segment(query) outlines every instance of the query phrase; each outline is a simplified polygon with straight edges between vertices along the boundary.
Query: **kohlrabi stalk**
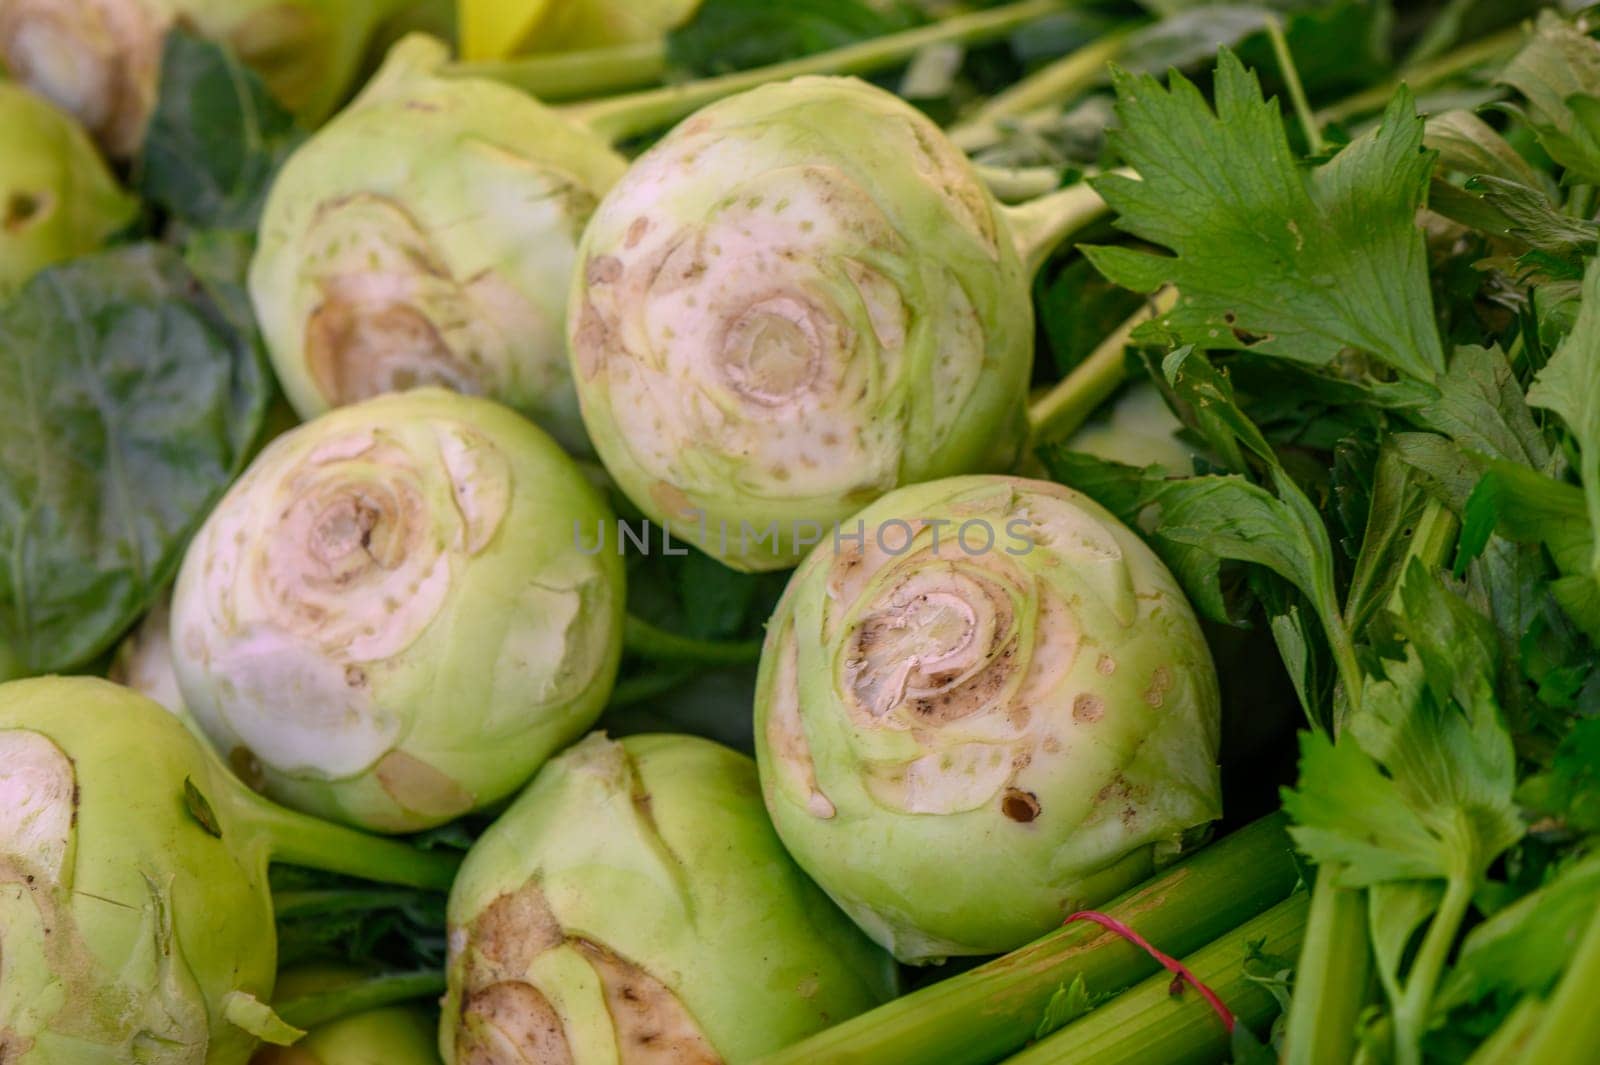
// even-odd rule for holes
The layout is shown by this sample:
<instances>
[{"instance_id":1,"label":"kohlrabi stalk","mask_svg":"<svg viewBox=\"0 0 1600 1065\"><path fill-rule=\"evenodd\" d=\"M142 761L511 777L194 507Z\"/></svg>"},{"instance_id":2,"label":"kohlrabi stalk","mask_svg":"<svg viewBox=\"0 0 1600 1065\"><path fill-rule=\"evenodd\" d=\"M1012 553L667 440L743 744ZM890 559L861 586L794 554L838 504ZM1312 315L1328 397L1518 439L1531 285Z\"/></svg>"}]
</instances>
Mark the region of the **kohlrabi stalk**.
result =
<instances>
[{"instance_id":1,"label":"kohlrabi stalk","mask_svg":"<svg viewBox=\"0 0 1600 1065\"><path fill-rule=\"evenodd\" d=\"M807 72L874 70L903 61L928 44L996 37L1060 6L1056 0L1026 0L783 64L553 111L489 77L534 90L548 84L550 60L450 67L443 43L419 35L403 40L356 102L290 158L269 195L250 279L251 295L278 377L302 418L359 399L424 383L490 396L531 416L573 451L587 450L568 367L564 327L579 238L598 200L627 169L611 143L673 122L704 104L757 85Z\"/></svg>"},{"instance_id":2,"label":"kohlrabi stalk","mask_svg":"<svg viewBox=\"0 0 1600 1065\"><path fill-rule=\"evenodd\" d=\"M801 78L747 92L697 112L644 154L604 199L585 235L569 310L569 349L586 427L603 462L634 505L685 541L744 571L788 568L853 512L897 486L955 474L1011 468L1027 437L1025 402L1032 361L1031 273L1063 238L1107 210L1095 191L1081 184L1014 208L999 206L968 162L927 118L893 95L855 79Z\"/></svg>"},{"instance_id":3,"label":"kohlrabi stalk","mask_svg":"<svg viewBox=\"0 0 1600 1065\"><path fill-rule=\"evenodd\" d=\"M1007 125L1040 113L1058 110L1062 104L1107 80L1109 64L1121 54L1132 31L1127 30L1100 38L1050 63L990 98L947 130L951 141L964 151L975 152L991 146L1004 137Z\"/></svg>"},{"instance_id":4,"label":"kohlrabi stalk","mask_svg":"<svg viewBox=\"0 0 1600 1065\"><path fill-rule=\"evenodd\" d=\"M251 1058L250 1065L439 1065L436 1017L420 1000L437 998L443 991L443 973L372 977L360 972L321 966L307 966L289 970L280 975L273 1005L280 1017L293 1026L309 1031L290 1047L264 1046ZM332 1003L343 1008L328 1018L305 1008Z\"/></svg>"},{"instance_id":5,"label":"kohlrabi stalk","mask_svg":"<svg viewBox=\"0 0 1600 1065\"><path fill-rule=\"evenodd\" d=\"M120 188L93 145L71 117L46 100L16 84L0 79L0 206L0 297L24 283L43 267L98 249L115 231L129 223L137 211L137 202Z\"/></svg>"},{"instance_id":6,"label":"kohlrabi stalk","mask_svg":"<svg viewBox=\"0 0 1600 1065\"><path fill-rule=\"evenodd\" d=\"M671 735L637 736L615 742L595 733L550 763L470 851L451 895L449 987L440 1034L440 1050L453 1065L531 1061L592 1065L619 1062L747 1062L891 999L896 984L893 962L861 935L786 856L763 811L755 768L748 758L704 739Z\"/></svg>"},{"instance_id":7,"label":"kohlrabi stalk","mask_svg":"<svg viewBox=\"0 0 1600 1065\"><path fill-rule=\"evenodd\" d=\"M359 70L374 31L406 0L0 0L0 66L77 118L111 156L126 157L137 151L157 93L163 36L179 22L223 44L260 73L275 96L308 124L324 119L343 98Z\"/></svg>"},{"instance_id":8,"label":"kohlrabi stalk","mask_svg":"<svg viewBox=\"0 0 1600 1065\"><path fill-rule=\"evenodd\" d=\"M274 982L275 936L266 865L276 860L441 891L452 882L455 860L294 814L246 790L172 714L127 688L96 679L51 677L0 684L0 932L4 967L0 990L0 1056L9 1065L192 1065L241 1065L261 1036L290 1040L296 1034L267 1008Z\"/></svg>"},{"instance_id":9,"label":"kohlrabi stalk","mask_svg":"<svg viewBox=\"0 0 1600 1065\"><path fill-rule=\"evenodd\" d=\"M821 545L795 573L769 626L756 692L755 740L768 808L789 852L872 937L910 964L1010 950L1047 931L1066 913L1097 904L1139 881L1199 841L1220 812L1218 683L1200 626L1172 575L1136 535L1087 498L1057 483L974 475L901 488L856 515L843 539Z\"/></svg>"},{"instance_id":10,"label":"kohlrabi stalk","mask_svg":"<svg viewBox=\"0 0 1600 1065\"><path fill-rule=\"evenodd\" d=\"M466 60L501 60L517 55L603 48L608 46L644 42L659 42L667 32L690 20L700 6L702 0L458 0L458 14L462 55Z\"/></svg>"},{"instance_id":11,"label":"kohlrabi stalk","mask_svg":"<svg viewBox=\"0 0 1600 1065\"><path fill-rule=\"evenodd\" d=\"M506 798L549 756L583 733L599 715L614 678L621 650L623 575L618 554L592 546L598 530L611 518L602 498L555 442L516 414L493 403L433 388L383 397L334 411L278 438L263 451L208 518L187 553L174 594L171 643L184 701L215 744L242 775L288 805L383 832L432 826Z\"/></svg>"}]
</instances>

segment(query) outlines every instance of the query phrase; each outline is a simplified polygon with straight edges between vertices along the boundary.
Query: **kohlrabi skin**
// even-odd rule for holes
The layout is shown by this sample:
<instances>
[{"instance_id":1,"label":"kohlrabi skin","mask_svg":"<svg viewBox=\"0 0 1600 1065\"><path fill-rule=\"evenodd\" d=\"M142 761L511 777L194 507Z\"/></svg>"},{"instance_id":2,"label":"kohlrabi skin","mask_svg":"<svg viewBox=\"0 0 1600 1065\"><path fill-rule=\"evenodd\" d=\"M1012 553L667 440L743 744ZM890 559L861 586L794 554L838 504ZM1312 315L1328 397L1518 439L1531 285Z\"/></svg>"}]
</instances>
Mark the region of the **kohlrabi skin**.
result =
<instances>
[{"instance_id":1,"label":"kohlrabi skin","mask_svg":"<svg viewBox=\"0 0 1600 1065\"><path fill-rule=\"evenodd\" d=\"M380 831L410 831L436 825L504 798L521 786L548 756L578 737L594 722L608 697L620 655L624 573L617 553L592 548L600 525L611 520L606 503L554 441L516 413L488 401L433 388L378 398L328 413L270 443L210 515L185 556L173 601L172 651L185 704L246 781L295 808Z\"/></svg>"},{"instance_id":2,"label":"kohlrabi skin","mask_svg":"<svg viewBox=\"0 0 1600 1065\"><path fill-rule=\"evenodd\" d=\"M865 541L822 544L795 573L768 628L756 693L756 743L766 804L788 851L869 935L909 963L1008 951L1137 882L1175 856L1220 813L1218 681L1197 620L1172 575L1138 537L1089 499L1061 485L1000 476L969 476L900 489L859 514Z\"/></svg>"},{"instance_id":3,"label":"kohlrabi skin","mask_svg":"<svg viewBox=\"0 0 1600 1065\"><path fill-rule=\"evenodd\" d=\"M414 34L394 46L382 70L354 103L290 157L269 194L250 276L250 291L278 378L302 418L382 393L428 384L491 397L529 415L571 449L586 448L565 351L564 318L580 235L599 198L627 166L601 138L514 89L484 80L438 76L449 55L442 41Z\"/></svg>"},{"instance_id":4,"label":"kohlrabi skin","mask_svg":"<svg viewBox=\"0 0 1600 1065\"><path fill-rule=\"evenodd\" d=\"M763 810L755 768L750 759L710 741L687 736L649 735L614 741L595 733L550 763L471 850L451 894L449 986L440 1033L440 1050L451 1065L521 1065L531 1061L576 1065L718 1064L747 1062L879 1004L894 995L894 963L857 931L785 854Z\"/></svg>"},{"instance_id":5,"label":"kohlrabi skin","mask_svg":"<svg viewBox=\"0 0 1600 1065\"><path fill-rule=\"evenodd\" d=\"M383 21L405 4L403 0L0 0L0 67L73 114L112 157L131 157L139 147L156 98L164 35L178 22L225 45L262 76L270 91L303 122L313 125L325 118L345 96L360 69L368 43Z\"/></svg>"},{"instance_id":6,"label":"kohlrabi skin","mask_svg":"<svg viewBox=\"0 0 1600 1065\"><path fill-rule=\"evenodd\" d=\"M164 595L118 647L108 673L108 678L138 691L173 713L184 716L186 712L174 667L170 636L170 598Z\"/></svg>"},{"instance_id":7,"label":"kohlrabi skin","mask_svg":"<svg viewBox=\"0 0 1600 1065\"><path fill-rule=\"evenodd\" d=\"M88 138L70 117L48 101L13 82L0 78L0 296L21 285L45 266L98 249L110 235L132 220L138 205L118 185Z\"/></svg>"},{"instance_id":8,"label":"kohlrabi skin","mask_svg":"<svg viewBox=\"0 0 1600 1065\"><path fill-rule=\"evenodd\" d=\"M584 50L655 39L692 18L703 0L458 0L462 52L467 60L496 60L521 54Z\"/></svg>"},{"instance_id":9,"label":"kohlrabi skin","mask_svg":"<svg viewBox=\"0 0 1600 1065\"><path fill-rule=\"evenodd\" d=\"M435 857L279 809L245 789L173 715L128 688L93 678L48 677L0 684L0 1062L19 1065L244 1065L261 1035L282 1039L294 1034L264 1006L272 994L276 949L266 865L274 855L305 864L433 888L448 882L451 869Z\"/></svg>"},{"instance_id":10,"label":"kohlrabi skin","mask_svg":"<svg viewBox=\"0 0 1600 1065\"><path fill-rule=\"evenodd\" d=\"M1025 437L1024 403L1032 357L1033 323L1027 270L998 207L967 161L929 120L897 97L855 79L802 78L757 89L702 109L642 156L603 201L586 232L569 312L569 346L586 428L606 466L636 505L680 537L744 571L793 567L815 535L900 484L1011 466Z\"/></svg>"}]
</instances>

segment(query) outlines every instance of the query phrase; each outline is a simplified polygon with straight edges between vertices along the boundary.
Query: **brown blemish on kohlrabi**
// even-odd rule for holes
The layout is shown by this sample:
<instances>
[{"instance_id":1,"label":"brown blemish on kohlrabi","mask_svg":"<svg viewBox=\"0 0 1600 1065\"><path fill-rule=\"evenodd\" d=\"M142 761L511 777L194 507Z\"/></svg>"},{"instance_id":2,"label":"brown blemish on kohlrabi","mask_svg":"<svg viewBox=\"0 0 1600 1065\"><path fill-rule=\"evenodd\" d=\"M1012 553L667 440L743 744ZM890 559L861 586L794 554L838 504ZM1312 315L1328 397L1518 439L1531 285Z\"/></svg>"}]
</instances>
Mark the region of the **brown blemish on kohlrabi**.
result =
<instances>
[{"instance_id":1,"label":"brown blemish on kohlrabi","mask_svg":"<svg viewBox=\"0 0 1600 1065\"><path fill-rule=\"evenodd\" d=\"M457 1031L455 1059L458 1065L505 1065L509 1061L555 1065L572 1065L574 1059L560 1017L544 995L523 981L504 981L470 993L463 1000L460 1026ZM504 1053L508 1050L516 1056L508 1059Z\"/></svg>"},{"instance_id":2,"label":"brown blemish on kohlrabi","mask_svg":"<svg viewBox=\"0 0 1600 1065\"><path fill-rule=\"evenodd\" d=\"M456 356L427 315L404 302L372 303L334 292L312 312L305 327L306 365L320 393L333 406L345 405L384 394L434 384L464 393L482 393L486 384L479 369Z\"/></svg>"},{"instance_id":3,"label":"brown blemish on kohlrabi","mask_svg":"<svg viewBox=\"0 0 1600 1065\"><path fill-rule=\"evenodd\" d=\"M475 804L474 797L452 778L431 765L403 751L389 751L377 764L375 771L378 781L386 793L403 809L432 818L453 819L471 810Z\"/></svg>"},{"instance_id":4,"label":"brown blemish on kohlrabi","mask_svg":"<svg viewBox=\"0 0 1600 1065\"><path fill-rule=\"evenodd\" d=\"M566 944L583 956L598 977L612 1021L622 1065L723 1065L687 1009L667 986L643 968L590 939L565 934L538 885L530 882L517 891L500 895L471 922L467 939L461 1023L457 1038L458 1062L497 1065L503 1060L493 1055L497 1042L517 1047L524 1061L563 1063L573 1060L560 1019L543 994L524 980L539 955ZM634 805L648 807L648 795L635 793Z\"/></svg>"},{"instance_id":5,"label":"brown blemish on kohlrabi","mask_svg":"<svg viewBox=\"0 0 1600 1065\"><path fill-rule=\"evenodd\" d=\"M1031 823L1040 815L1041 809L1037 796L1033 793L1014 788L1008 788L1002 797L1001 810L1006 817L1018 823Z\"/></svg>"},{"instance_id":6,"label":"brown blemish on kohlrabi","mask_svg":"<svg viewBox=\"0 0 1600 1065\"><path fill-rule=\"evenodd\" d=\"M562 944L564 935L540 888L530 882L517 891L498 896L471 922L465 980L467 992L476 991L495 983L523 978L536 957Z\"/></svg>"},{"instance_id":7,"label":"brown blemish on kohlrabi","mask_svg":"<svg viewBox=\"0 0 1600 1065\"><path fill-rule=\"evenodd\" d=\"M639 966L586 939L574 938L571 945L588 960L600 978L616 1035L620 1061L625 1065L722 1065L722 1058L707 1040L685 1006L669 988Z\"/></svg>"}]
</instances>

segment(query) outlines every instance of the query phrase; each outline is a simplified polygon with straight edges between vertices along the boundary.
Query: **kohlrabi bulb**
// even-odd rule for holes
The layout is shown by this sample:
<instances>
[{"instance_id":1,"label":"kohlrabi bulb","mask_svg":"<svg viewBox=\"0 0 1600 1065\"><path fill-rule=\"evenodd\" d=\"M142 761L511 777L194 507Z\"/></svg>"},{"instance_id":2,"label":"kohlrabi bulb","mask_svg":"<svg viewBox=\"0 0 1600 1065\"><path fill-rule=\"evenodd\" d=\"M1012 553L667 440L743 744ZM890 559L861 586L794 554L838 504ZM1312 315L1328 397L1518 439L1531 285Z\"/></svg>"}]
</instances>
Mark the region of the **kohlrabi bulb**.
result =
<instances>
[{"instance_id":1,"label":"kohlrabi bulb","mask_svg":"<svg viewBox=\"0 0 1600 1065\"><path fill-rule=\"evenodd\" d=\"M130 221L138 208L135 201L120 188L90 141L70 117L44 99L14 83L0 80L0 294L22 284L45 266L98 249L109 236Z\"/></svg>"},{"instance_id":2,"label":"kohlrabi bulb","mask_svg":"<svg viewBox=\"0 0 1600 1065\"><path fill-rule=\"evenodd\" d=\"M595 733L549 764L471 850L451 894L449 986L440 1033L441 1052L452 1065L671 1063L710 1065L751 1060L879 1004L895 992L893 962L857 931L785 854L762 808L755 768L748 758L704 739L666 735L631 737L616 743Z\"/></svg>"},{"instance_id":3,"label":"kohlrabi bulb","mask_svg":"<svg viewBox=\"0 0 1600 1065\"><path fill-rule=\"evenodd\" d=\"M270 443L209 516L185 557L173 600L173 653L184 702L240 774L289 806L386 832L421 829L496 802L519 788L548 756L582 734L597 718L611 688L620 655L624 580L619 556L592 546L609 513L604 500L555 442L517 414L486 400L428 388L374 399L326 414Z\"/></svg>"},{"instance_id":4,"label":"kohlrabi bulb","mask_svg":"<svg viewBox=\"0 0 1600 1065\"><path fill-rule=\"evenodd\" d=\"M186 713L174 666L170 637L170 596L163 596L118 647L108 673L108 678L138 691L172 712L183 717Z\"/></svg>"},{"instance_id":5,"label":"kohlrabi bulb","mask_svg":"<svg viewBox=\"0 0 1600 1065\"><path fill-rule=\"evenodd\" d=\"M580 235L598 199L625 170L625 162L601 138L514 89L483 80L438 76L449 55L441 41L415 34L394 47L384 67L356 102L291 156L269 194L249 286L278 378L302 418L386 392L429 384L492 397L533 417L570 449L585 446L565 351L565 311Z\"/></svg>"},{"instance_id":6,"label":"kohlrabi bulb","mask_svg":"<svg viewBox=\"0 0 1600 1065\"><path fill-rule=\"evenodd\" d=\"M343 98L360 69L368 43L381 23L403 4L404 0L0 0L0 66L71 113L112 156L127 157L138 149L157 94L164 34L178 22L223 44L261 74L271 92L304 122L315 124L327 116Z\"/></svg>"},{"instance_id":7,"label":"kohlrabi bulb","mask_svg":"<svg viewBox=\"0 0 1600 1065\"><path fill-rule=\"evenodd\" d=\"M279 809L245 789L175 717L136 692L98 679L50 677L0 684L0 1061L11 1065L244 1065L261 1034L283 1037L286 1028L264 1006L272 994L276 949L267 867L270 858L438 889L450 881L451 863L394 842L376 839Z\"/></svg>"},{"instance_id":8,"label":"kohlrabi bulb","mask_svg":"<svg viewBox=\"0 0 1600 1065\"><path fill-rule=\"evenodd\" d=\"M703 0L459 0L458 5L462 51L468 60L497 60L520 54L583 50L656 39L690 19Z\"/></svg>"},{"instance_id":9,"label":"kohlrabi bulb","mask_svg":"<svg viewBox=\"0 0 1600 1065\"><path fill-rule=\"evenodd\" d=\"M909 487L887 495L848 523L845 533L860 540L823 544L797 570L768 628L756 694L756 745L767 806L789 852L868 934L908 962L1008 951L1047 931L1071 912L1119 893L1174 856L1219 813L1219 685L1197 619L1170 572L1138 537L1089 499L1056 483L973 475Z\"/></svg>"},{"instance_id":10,"label":"kohlrabi bulb","mask_svg":"<svg viewBox=\"0 0 1600 1065\"><path fill-rule=\"evenodd\" d=\"M1010 467L1023 442L1034 329L1028 273L1006 219L968 162L927 118L891 94L854 79L801 78L748 92L702 109L644 154L604 199L586 233L569 313L569 346L586 428L602 460L635 505L678 535L740 570L791 567L830 526L897 486L955 474Z\"/></svg>"}]
</instances>

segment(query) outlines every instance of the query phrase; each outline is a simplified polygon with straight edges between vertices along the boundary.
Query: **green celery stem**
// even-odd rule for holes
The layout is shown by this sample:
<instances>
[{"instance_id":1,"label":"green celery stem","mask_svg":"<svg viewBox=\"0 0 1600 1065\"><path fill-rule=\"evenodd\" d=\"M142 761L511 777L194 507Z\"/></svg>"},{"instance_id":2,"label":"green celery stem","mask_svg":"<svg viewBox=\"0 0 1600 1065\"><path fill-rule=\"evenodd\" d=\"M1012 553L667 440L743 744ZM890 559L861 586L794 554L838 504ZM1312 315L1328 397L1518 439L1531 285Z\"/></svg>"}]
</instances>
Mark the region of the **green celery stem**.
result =
<instances>
[{"instance_id":1,"label":"green celery stem","mask_svg":"<svg viewBox=\"0 0 1600 1065\"><path fill-rule=\"evenodd\" d=\"M1336 885L1337 869L1320 869L1311 897L1309 923L1296 969L1296 991L1291 1002L1282 1065L1348 1065L1355 1053L1357 1022L1369 999L1372 963L1367 933L1367 900L1365 891Z\"/></svg>"},{"instance_id":2,"label":"green celery stem","mask_svg":"<svg viewBox=\"0 0 1600 1065\"><path fill-rule=\"evenodd\" d=\"M447 989L444 972L423 971L419 972L384 975L349 986L274 1003L274 1010L282 1020L296 1028L309 1029L352 1015L423 999L437 999Z\"/></svg>"},{"instance_id":3,"label":"green celery stem","mask_svg":"<svg viewBox=\"0 0 1600 1065\"><path fill-rule=\"evenodd\" d=\"M1066 0L1019 0L1010 4L942 19L929 25L868 40L778 64L622 96L570 105L562 111L615 143L669 125L715 101L769 83L806 75L866 74L903 63L927 46L957 42L978 43L1002 37L1030 22L1067 8Z\"/></svg>"},{"instance_id":4,"label":"green celery stem","mask_svg":"<svg viewBox=\"0 0 1600 1065\"><path fill-rule=\"evenodd\" d=\"M1163 971L1093 1009L1090 1013L1006 1061L1006 1065L1211 1065L1228 1059L1231 1036L1214 1010L1191 987L1174 997L1172 976ZM1237 1023L1260 1035L1278 1013L1278 1002L1268 989L1248 977L1244 964L1254 951L1273 956L1294 957L1304 936L1310 907L1307 893L1299 892L1182 960L1199 981L1214 991L1233 1013Z\"/></svg>"},{"instance_id":5,"label":"green celery stem","mask_svg":"<svg viewBox=\"0 0 1600 1065\"><path fill-rule=\"evenodd\" d=\"M1107 79L1108 65L1124 48L1130 31L1121 31L1092 42L1056 60L996 95L947 131L953 143L966 151L975 151L992 145L1003 138L1007 122L1041 111L1058 108Z\"/></svg>"},{"instance_id":6,"label":"green celery stem","mask_svg":"<svg viewBox=\"0 0 1600 1065\"><path fill-rule=\"evenodd\" d=\"M1596 987L1600 985L1600 906L1589 922L1572 960L1542 1012L1538 1025L1530 1037L1522 1060L1540 1065L1592 1065L1600 1045L1600 1010L1595 1003Z\"/></svg>"},{"instance_id":7,"label":"green celery stem","mask_svg":"<svg viewBox=\"0 0 1600 1065\"><path fill-rule=\"evenodd\" d=\"M627 651L639 657L658 662L712 665L738 665L754 663L759 660L762 644L759 640L731 642L701 640L668 631L630 614L625 619L624 646Z\"/></svg>"},{"instance_id":8,"label":"green celery stem","mask_svg":"<svg viewBox=\"0 0 1600 1065\"><path fill-rule=\"evenodd\" d=\"M1463 46L1452 52L1403 72L1399 78L1349 97L1317 113L1315 118L1319 125L1344 122L1362 115L1383 110L1401 84L1409 86L1413 92L1423 92L1474 67L1509 56L1525 39L1525 31L1520 25Z\"/></svg>"},{"instance_id":9,"label":"green celery stem","mask_svg":"<svg viewBox=\"0 0 1600 1065\"><path fill-rule=\"evenodd\" d=\"M1091 993L1115 993L1151 975L1159 966L1148 954L1096 925L1081 921L1050 933L1031 944L967 972L933 984L760 1060L759 1065L885 1065L985 1065L1020 1049L1033 1039L1052 999L1080 976ZM1100 909L1134 928L1158 948L1182 957L1287 899L1299 880L1281 812L1259 820L1210 845Z\"/></svg>"}]
</instances>

